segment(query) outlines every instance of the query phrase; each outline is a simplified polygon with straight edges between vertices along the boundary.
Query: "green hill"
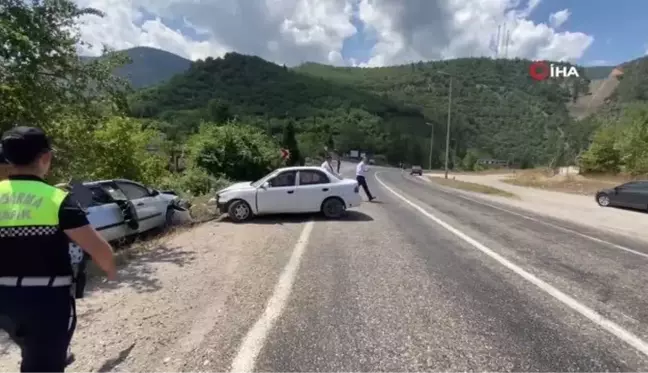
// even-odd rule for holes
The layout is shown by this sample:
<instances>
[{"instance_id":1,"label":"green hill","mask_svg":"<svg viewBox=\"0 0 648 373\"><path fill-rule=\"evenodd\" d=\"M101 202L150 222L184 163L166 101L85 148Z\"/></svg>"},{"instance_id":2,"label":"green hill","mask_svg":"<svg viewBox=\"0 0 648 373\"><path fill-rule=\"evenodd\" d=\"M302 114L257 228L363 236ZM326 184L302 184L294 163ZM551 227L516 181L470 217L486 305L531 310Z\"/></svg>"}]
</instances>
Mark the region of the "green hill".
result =
<instances>
[{"instance_id":1,"label":"green hill","mask_svg":"<svg viewBox=\"0 0 648 373\"><path fill-rule=\"evenodd\" d=\"M595 80L606 79L615 67L616 66L591 66L589 67L585 67L585 77L591 80Z\"/></svg>"},{"instance_id":2,"label":"green hill","mask_svg":"<svg viewBox=\"0 0 648 373\"><path fill-rule=\"evenodd\" d=\"M131 100L132 116L158 119L168 123L166 130L178 134L194 132L200 121L236 116L240 120L265 128L272 134L278 134L287 121L294 121L307 154L321 149L330 136L338 150L362 149L379 154L385 154L390 162L406 161L427 164L430 130L426 122L434 124L434 163L440 166L445 142L449 78L439 72L455 75L453 89L451 144L453 159L458 162L468 154L504 159L523 164L545 164L564 157L573 158L582 145L582 134L574 130L565 104L583 92L587 82L583 79L573 79L562 85L547 82L539 83L529 78L527 60L495 60L484 58L471 58L380 68L341 68L309 63L290 70L259 58L230 53L223 58L195 62L185 73L177 75L164 84L140 91Z\"/></svg>"}]
</instances>

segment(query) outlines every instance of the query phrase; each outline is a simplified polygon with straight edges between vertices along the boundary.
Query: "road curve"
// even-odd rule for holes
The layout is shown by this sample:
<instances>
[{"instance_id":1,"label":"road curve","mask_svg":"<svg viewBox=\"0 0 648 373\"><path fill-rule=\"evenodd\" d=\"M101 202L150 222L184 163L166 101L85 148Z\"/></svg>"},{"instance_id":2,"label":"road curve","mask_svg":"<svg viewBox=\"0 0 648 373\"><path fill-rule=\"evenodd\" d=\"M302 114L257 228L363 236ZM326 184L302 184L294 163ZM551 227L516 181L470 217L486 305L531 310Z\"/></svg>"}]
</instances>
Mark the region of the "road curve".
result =
<instances>
[{"instance_id":1,"label":"road curve","mask_svg":"<svg viewBox=\"0 0 648 373\"><path fill-rule=\"evenodd\" d=\"M269 333L255 363L255 371L453 371L462 370L499 371L632 371L648 369L648 356L622 338L629 335L643 342L648 336L648 305L641 287L647 281L646 259L612 247L461 198L454 193L392 169L379 169L378 176L384 184L432 214L573 299L577 304L595 312L604 321L594 322L436 223L386 189L371 174L369 183L381 202L364 204L358 212L350 213L354 220L317 222L300 265L287 305ZM611 322L622 331L611 332L600 324Z\"/></svg>"}]
</instances>

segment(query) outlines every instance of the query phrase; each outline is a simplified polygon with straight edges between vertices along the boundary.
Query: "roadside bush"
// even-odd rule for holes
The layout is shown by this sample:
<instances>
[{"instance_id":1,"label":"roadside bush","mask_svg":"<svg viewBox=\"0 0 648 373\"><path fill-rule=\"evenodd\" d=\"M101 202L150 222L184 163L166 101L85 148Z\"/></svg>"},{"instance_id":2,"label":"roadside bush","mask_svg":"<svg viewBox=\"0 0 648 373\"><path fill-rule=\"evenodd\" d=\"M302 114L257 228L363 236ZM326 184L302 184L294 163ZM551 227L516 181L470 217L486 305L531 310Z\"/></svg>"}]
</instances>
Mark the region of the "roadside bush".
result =
<instances>
[{"instance_id":1,"label":"roadside bush","mask_svg":"<svg viewBox=\"0 0 648 373\"><path fill-rule=\"evenodd\" d=\"M57 151L51 179L55 181L66 181L72 178L80 180L93 180L115 178L127 178L147 184L155 184L167 175L168 157L160 151L156 143L163 140L163 134L153 129L144 129L139 121L135 119L116 116L106 118L94 124L73 115L66 115L55 120L45 129L52 138Z\"/></svg>"},{"instance_id":2,"label":"roadside bush","mask_svg":"<svg viewBox=\"0 0 648 373\"><path fill-rule=\"evenodd\" d=\"M281 160L279 147L274 140L255 127L240 124L219 126L205 122L200 128L199 132L191 137L188 142L188 150L187 163L189 167L201 168L214 177L235 180L256 180L280 165Z\"/></svg>"},{"instance_id":3,"label":"roadside bush","mask_svg":"<svg viewBox=\"0 0 648 373\"><path fill-rule=\"evenodd\" d=\"M214 192L226 187L232 183L229 180L212 176L205 170L197 167L193 167L183 171L182 173L171 175L163 179L159 185L160 189L165 190L172 190L180 194L185 198L190 198Z\"/></svg>"}]
</instances>

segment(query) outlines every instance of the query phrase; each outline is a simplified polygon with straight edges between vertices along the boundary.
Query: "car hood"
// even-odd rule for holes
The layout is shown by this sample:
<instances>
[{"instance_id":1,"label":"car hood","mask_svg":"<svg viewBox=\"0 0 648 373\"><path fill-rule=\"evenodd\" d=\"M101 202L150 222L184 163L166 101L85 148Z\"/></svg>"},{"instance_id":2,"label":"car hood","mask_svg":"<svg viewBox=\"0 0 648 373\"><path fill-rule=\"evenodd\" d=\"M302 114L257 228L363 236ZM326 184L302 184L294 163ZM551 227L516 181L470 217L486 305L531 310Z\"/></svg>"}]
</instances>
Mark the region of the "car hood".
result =
<instances>
[{"instance_id":1,"label":"car hood","mask_svg":"<svg viewBox=\"0 0 648 373\"><path fill-rule=\"evenodd\" d=\"M221 190L216 193L220 194L237 190L249 189L253 187L251 187L252 182L248 181L244 182L241 182L233 184L228 187Z\"/></svg>"}]
</instances>

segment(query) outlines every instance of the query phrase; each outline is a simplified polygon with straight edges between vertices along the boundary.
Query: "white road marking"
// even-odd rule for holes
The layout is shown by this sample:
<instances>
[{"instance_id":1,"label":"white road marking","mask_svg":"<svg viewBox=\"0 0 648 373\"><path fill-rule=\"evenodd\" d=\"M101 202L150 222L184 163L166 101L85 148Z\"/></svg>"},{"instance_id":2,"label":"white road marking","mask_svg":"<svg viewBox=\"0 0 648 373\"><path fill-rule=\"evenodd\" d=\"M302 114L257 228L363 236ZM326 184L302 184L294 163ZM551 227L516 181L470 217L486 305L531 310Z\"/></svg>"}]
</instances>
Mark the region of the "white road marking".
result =
<instances>
[{"instance_id":1,"label":"white road marking","mask_svg":"<svg viewBox=\"0 0 648 373\"><path fill-rule=\"evenodd\" d=\"M305 225L295 246L288 262L284 268L262 315L248 332L242 342L232 363L230 372L252 372L259 354L264 345L264 343L275 322L281 315L290 295L303 253L304 253L311 233L314 225L314 221L309 221Z\"/></svg>"},{"instance_id":2,"label":"white road marking","mask_svg":"<svg viewBox=\"0 0 648 373\"><path fill-rule=\"evenodd\" d=\"M592 309L582 304L575 299L561 291L515 264L479 242L422 208L385 184L376 173L376 179L384 188L428 218L504 266L575 311L579 313L597 325L645 355L648 356L648 343L633 334L614 322L606 318Z\"/></svg>"},{"instance_id":3,"label":"white road marking","mask_svg":"<svg viewBox=\"0 0 648 373\"><path fill-rule=\"evenodd\" d=\"M549 226L555 229L577 235L595 242L604 244L623 251L646 258L648 258L648 254L646 253L635 250L601 239L581 233L580 232L538 219L519 213L484 202L466 196L461 193L452 193L460 198L479 204L493 208L522 218Z\"/></svg>"}]
</instances>

